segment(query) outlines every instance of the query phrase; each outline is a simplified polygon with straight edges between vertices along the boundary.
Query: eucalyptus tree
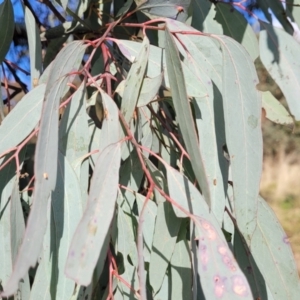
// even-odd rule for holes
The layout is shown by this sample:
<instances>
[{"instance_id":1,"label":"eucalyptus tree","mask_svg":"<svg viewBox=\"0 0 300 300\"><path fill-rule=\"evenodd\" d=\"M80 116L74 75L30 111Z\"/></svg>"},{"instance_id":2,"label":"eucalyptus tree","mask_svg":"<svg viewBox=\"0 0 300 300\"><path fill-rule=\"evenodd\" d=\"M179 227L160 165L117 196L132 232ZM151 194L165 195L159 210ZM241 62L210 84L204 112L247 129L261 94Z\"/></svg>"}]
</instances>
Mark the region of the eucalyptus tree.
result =
<instances>
[{"instance_id":1,"label":"eucalyptus tree","mask_svg":"<svg viewBox=\"0 0 300 300\"><path fill-rule=\"evenodd\" d=\"M171 0L77 1L56 0L54 4L44 0L58 20L56 26L43 28L36 10L26 0L23 5L29 51L32 88L4 119L0 127L0 192L1 200L0 231L0 274L3 297L13 296L17 299L291 299L299 298L300 288L296 264L286 235L270 207L259 195L263 145L261 127L262 110L271 121L281 124L293 124L294 120L300 120L300 66L298 60L297 24L300 25L298 4L283 6L281 1L256 1L255 6L244 6L244 1ZM4 0L0 6L0 61L4 63L14 32L12 0ZM259 92L255 86L259 83L254 63L259 57L287 100L290 113L268 92ZM259 21L259 32L255 32L244 17L256 18L254 7L266 16ZM33 154L31 144L37 135L33 172L25 168ZM20 186L26 177L26 186Z\"/></svg>"}]
</instances>

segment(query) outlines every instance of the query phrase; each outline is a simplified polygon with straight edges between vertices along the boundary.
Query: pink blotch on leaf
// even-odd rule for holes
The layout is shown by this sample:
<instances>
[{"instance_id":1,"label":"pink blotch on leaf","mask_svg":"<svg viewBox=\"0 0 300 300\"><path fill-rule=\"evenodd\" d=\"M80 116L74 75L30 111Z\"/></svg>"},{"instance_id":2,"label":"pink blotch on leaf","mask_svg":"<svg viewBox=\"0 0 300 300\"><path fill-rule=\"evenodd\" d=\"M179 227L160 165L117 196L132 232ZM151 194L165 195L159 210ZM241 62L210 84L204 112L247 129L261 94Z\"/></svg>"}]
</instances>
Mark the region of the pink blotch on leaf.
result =
<instances>
[{"instance_id":1,"label":"pink blotch on leaf","mask_svg":"<svg viewBox=\"0 0 300 300\"><path fill-rule=\"evenodd\" d=\"M221 276L214 276L214 283L215 287L214 288L215 296L218 298L224 297L223 296L225 292L225 280L220 277Z\"/></svg>"},{"instance_id":2,"label":"pink blotch on leaf","mask_svg":"<svg viewBox=\"0 0 300 300\"><path fill-rule=\"evenodd\" d=\"M209 223L205 221L201 221L201 224L203 228L206 232L207 233L207 237L211 240L215 240L217 235L215 230Z\"/></svg>"},{"instance_id":3,"label":"pink blotch on leaf","mask_svg":"<svg viewBox=\"0 0 300 300\"><path fill-rule=\"evenodd\" d=\"M204 271L205 270L208 268L206 268L209 258L208 254L207 247L206 245L200 244L199 247L199 252L200 260Z\"/></svg>"},{"instance_id":4,"label":"pink blotch on leaf","mask_svg":"<svg viewBox=\"0 0 300 300\"><path fill-rule=\"evenodd\" d=\"M232 288L235 294L246 297L249 293L249 289L247 284L246 283L245 279L239 275L236 275L232 277Z\"/></svg>"},{"instance_id":5,"label":"pink blotch on leaf","mask_svg":"<svg viewBox=\"0 0 300 300\"><path fill-rule=\"evenodd\" d=\"M236 267L235 267L233 259L230 255L226 247L222 245L218 247L218 251L222 256L222 260L226 266L230 268L232 271L236 271Z\"/></svg>"},{"instance_id":6,"label":"pink blotch on leaf","mask_svg":"<svg viewBox=\"0 0 300 300\"><path fill-rule=\"evenodd\" d=\"M290 244L289 238L286 236L283 237L283 242L286 244Z\"/></svg>"}]
</instances>

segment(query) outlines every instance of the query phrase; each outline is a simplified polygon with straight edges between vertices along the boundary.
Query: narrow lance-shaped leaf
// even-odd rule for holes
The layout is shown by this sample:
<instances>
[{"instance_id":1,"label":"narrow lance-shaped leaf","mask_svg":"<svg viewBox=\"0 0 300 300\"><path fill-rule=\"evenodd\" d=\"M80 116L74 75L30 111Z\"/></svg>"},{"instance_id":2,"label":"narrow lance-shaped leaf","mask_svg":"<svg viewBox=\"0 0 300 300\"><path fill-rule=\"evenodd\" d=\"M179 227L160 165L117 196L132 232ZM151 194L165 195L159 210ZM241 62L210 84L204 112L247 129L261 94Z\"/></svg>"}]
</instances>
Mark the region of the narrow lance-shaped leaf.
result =
<instances>
[{"instance_id":1,"label":"narrow lance-shaped leaf","mask_svg":"<svg viewBox=\"0 0 300 300\"><path fill-rule=\"evenodd\" d=\"M258 81L256 71L252 61L249 55L243 47L232 39L224 36L216 37L222 47L223 57L223 86L222 90L224 110L226 141L229 153L232 172L232 177L234 188L234 197L236 217L238 225L246 240L249 244L256 226L257 212L257 199L259 191L261 173L262 169L262 150L261 115L261 102L260 95L255 87Z\"/></svg>"},{"instance_id":2,"label":"narrow lance-shaped leaf","mask_svg":"<svg viewBox=\"0 0 300 300\"><path fill-rule=\"evenodd\" d=\"M102 264L104 265L107 250L110 231L109 229L114 213L118 187L119 171L121 154L119 142L105 148L100 154L96 164L91 184L89 196L86 209L73 237L69 251L68 257L65 270L66 275L76 281L78 284L86 286L91 282L93 272L100 255L102 256Z\"/></svg>"},{"instance_id":3,"label":"narrow lance-shaped leaf","mask_svg":"<svg viewBox=\"0 0 300 300\"><path fill-rule=\"evenodd\" d=\"M42 68L42 53L40 36L40 32L35 20L35 19L30 9L26 6L24 7L25 21L27 34L29 50L30 64L30 72L32 87L36 85L41 74Z\"/></svg>"},{"instance_id":4,"label":"narrow lance-shaped leaf","mask_svg":"<svg viewBox=\"0 0 300 300\"><path fill-rule=\"evenodd\" d=\"M236 227L234 234L234 240L233 245L234 255L240 267L243 271L247 279L251 289L254 299L265 299L272 300L274 299L267 285L265 280L256 263L250 250L245 241L240 233Z\"/></svg>"},{"instance_id":5,"label":"narrow lance-shaped leaf","mask_svg":"<svg viewBox=\"0 0 300 300\"><path fill-rule=\"evenodd\" d=\"M74 289L74 282L65 276L64 269L71 240L82 215L82 204L79 181L67 158L59 151L58 160L58 171L56 185L51 197L51 201L48 207L49 220L43 243L42 260L39 265L32 288L31 295L31 299L43 299L42 295L48 295L49 298L62 299L70 299Z\"/></svg>"},{"instance_id":6,"label":"narrow lance-shaped leaf","mask_svg":"<svg viewBox=\"0 0 300 300\"><path fill-rule=\"evenodd\" d=\"M18 282L26 273L30 266L35 266L42 246L43 238L47 225L47 220L46 215L48 200L51 192L55 187L57 171L58 138L59 105L61 100L68 88L67 83L68 78L65 76L72 70L76 70L80 67L82 58L86 48L83 42L73 42L66 46L58 55L52 65L52 69L47 82L42 116L39 128L39 137L37 143L35 157L35 184L33 205L31 209L22 243L10 279L7 283L4 290L3 295L6 296L12 295L17 289Z\"/></svg>"},{"instance_id":7,"label":"narrow lance-shaped leaf","mask_svg":"<svg viewBox=\"0 0 300 300\"><path fill-rule=\"evenodd\" d=\"M21 203L19 191L19 181L16 177L13 185L13 189L10 201L11 201L10 208L10 224L11 232L10 230L11 236L11 250L12 262L14 262L17 256L18 250L22 242L22 238L25 231L25 222ZM29 277L27 273L19 284L18 292L20 299L28 300L30 295L30 288Z\"/></svg>"},{"instance_id":8,"label":"narrow lance-shaped leaf","mask_svg":"<svg viewBox=\"0 0 300 300\"><path fill-rule=\"evenodd\" d=\"M142 0L135 0L136 3L141 11L148 15L149 14L162 17L176 19L180 21L185 21L188 15L188 10L191 0L170 0L166 2L167 1L161 0L150 0L146 1Z\"/></svg>"},{"instance_id":9,"label":"narrow lance-shaped leaf","mask_svg":"<svg viewBox=\"0 0 300 300\"><path fill-rule=\"evenodd\" d=\"M117 247L118 253L122 254L124 259L126 260L129 255L134 266L138 265L137 264L137 248L135 243L135 239L133 230L132 225L133 224L132 215L128 215L124 213L122 208L121 205L118 205L117 224L118 231L117 238Z\"/></svg>"},{"instance_id":10,"label":"narrow lance-shaped leaf","mask_svg":"<svg viewBox=\"0 0 300 300\"><path fill-rule=\"evenodd\" d=\"M56 85L57 80L60 80L62 76L66 76L69 72L74 71L76 72L80 67L84 53L87 47L82 41L75 41L66 45L59 53L51 65L49 75L47 81L47 85L45 94L47 95L55 83ZM66 92L68 88L66 85Z\"/></svg>"},{"instance_id":11,"label":"narrow lance-shaped leaf","mask_svg":"<svg viewBox=\"0 0 300 300\"><path fill-rule=\"evenodd\" d=\"M163 85L168 88L170 88L169 78L166 65L166 58L165 51L161 48L150 44L149 53L148 64L146 72L146 75L151 78L159 76L163 72L164 80ZM125 57L131 62L136 58L140 50L142 43L126 40L115 40L120 50ZM186 84L187 94L191 97L202 97L204 92L199 90L196 86L197 82L190 70L183 64L182 64L184 76L186 80L185 82Z\"/></svg>"},{"instance_id":12,"label":"narrow lance-shaped leaf","mask_svg":"<svg viewBox=\"0 0 300 300\"><path fill-rule=\"evenodd\" d=\"M14 16L13 7L11 1L12 0L4 0L0 5L0 29L1 27L0 36L0 64L3 61L8 51L13 37L14 29Z\"/></svg>"},{"instance_id":13,"label":"narrow lance-shaped leaf","mask_svg":"<svg viewBox=\"0 0 300 300\"><path fill-rule=\"evenodd\" d=\"M184 57L183 62L191 71L194 77L197 81L197 88L202 89L204 93L203 97L196 97L191 101L194 108L194 114L199 140L198 146L203 159L210 191L212 211L221 224L223 220L225 201L224 185L227 184L226 178L227 174L226 162L222 152L222 147L225 142L224 122L223 117L222 98L215 82L211 78L217 81L220 86L219 79L216 75L216 67L222 68L222 56L220 51L212 39L201 35L191 34L175 34L179 41L175 40L180 54ZM200 32L180 22L172 20L167 20L168 28L177 31L182 30L201 34ZM206 57L206 47L209 47L209 53L210 57ZM184 44L188 51L188 54L181 45L180 42Z\"/></svg>"},{"instance_id":14,"label":"narrow lance-shaped leaf","mask_svg":"<svg viewBox=\"0 0 300 300\"><path fill-rule=\"evenodd\" d=\"M268 91L262 93L262 106L264 109L266 113L266 118L275 123L285 125L291 125L294 123L292 117L281 103Z\"/></svg>"},{"instance_id":15,"label":"narrow lance-shaped leaf","mask_svg":"<svg viewBox=\"0 0 300 300\"><path fill-rule=\"evenodd\" d=\"M106 112L103 121L101 129L99 150L100 152L110 144L118 142L120 139L119 125L118 108L115 102L114 101L108 94L101 90L101 95L102 99L103 109Z\"/></svg>"},{"instance_id":16,"label":"narrow lance-shaped leaf","mask_svg":"<svg viewBox=\"0 0 300 300\"><path fill-rule=\"evenodd\" d=\"M47 205L51 190L55 188L57 166L58 136L58 115L59 101L62 92L65 88L63 78L50 92L44 104L43 116L40 125L39 137L37 143L35 157L35 181L34 198L22 243L15 263L13 272L10 279L5 288L4 295L11 295L16 290L18 282L26 273L30 266L34 266L40 253L43 237L46 229L47 223L46 213L47 209Z\"/></svg>"},{"instance_id":17,"label":"narrow lance-shaped leaf","mask_svg":"<svg viewBox=\"0 0 300 300\"><path fill-rule=\"evenodd\" d=\"M155 295L159 290L163 282L166 272L169 263L176 243L177 237L180 227L182 220L178 219L174 213L173 209L169 202L165 201L158 204L157 211L157 215L155 225L153 241L151 252L150 260L149 275L149 280Z\"/></svg>"},{"instance_id":18,"label":"narrow lance-shaped leaf","mask_svg":"<svg viewBox=\"0 0 300 300\"><path fill-rule=\"evenodd\" d=\"M267 70L278 85L286 98L291 114L294 115L295 119L299 121L300 119L300 107L298 99L300 92L300 64L298 59L299 55L299 45L291 35L279 29L270 26L269 24L263 23L264 30L260 32L259 44L260 50L260 57Z\"/></svg>"},{"instance_id":19,"label":"narrow lance-shaped leaf","mask_svg":"<svg viewBox=\"0 0 300 300\"><path fill-rule=\"evenodd\" d=\"M188 152L190 156L194 172L201 189L208 204L211 205L211 198L205 170L202 157L198 145L198 140L189 101L187 95L185 83L178 51L170 31L166 27L166 53L167 69L169 77L173 101L176 113L176 117L178 120L181 132Z\"/></svg>"},{"instance_id":20,"label":"narrow lance-shaped leaf","mask_svg":"<svg viewBox=\"0 0 300 300\"><path fill-rule=\"evenodd\" d=\"M192 288L191 290L192 282L191 257L190 250L188 242L186 238L186 222L183 223L179 232L177 242L174 248L174 251L170 263L170 279L171 283L170 285L171 289L170 293L171 297L169 299L192 299Z\"/></svg>"},{"instance_id":21,"label":"narrow lance-shaped leaf","mask_svg":"<svg viewBox=\"0 0 300 300\"><path fill-rule=\"evenodd\" d=\"M86 95L86 89L84 81L73 95L71 102L65 110L60 122L59 131L59 146L60 150L71 164L75 171L80 183L83 205L84 208L87 198L88 184L88 172L89 168L88 163L88 159L85 159L88 151L90 141L88 133L88 123L85 105Z\"/></svg>"},{"instance_id":22,"label":"narrow lance-shaped leaf","mask_svg":"<svg viewBox=\"0 0 300 300\"><path fill-rule=\"evenodd\" d=\"M251 241L250 249L255 261L267 284L273 296L274 300L288 299L289 300L297 299L300 293L300 283L297 268L291 248L288 238L282 228L273 211L263 199L259 196L258 207L258 221L257 226Z\"/></svg>"},{"instance_id":23,"label":"narrow lance-shaped leaf","mask_svg":"<svg viewBox=\"0 0 300 300\"><path fill-rule=\"evenodd\" d=\"M221 232L220 228L214 226L206 219L195 217L194 221L199 235L195 237L198 241L198 272L200 279L202 289L206 299L230 299L234 300L245 299L252 300L253 298L249 285L245 276L239 267L232 253L224 239L223 233Z\"/></svg>"},{"instance_id":24,"label":"narrow lance-shaped leaf","mask_svg":"<svg viewBox=\"0 0 300 300\"><path fill-rule=\"evenodd\" d=\"M24 140L36 126L40 118L43 104L44 94L46 86L45 84L42 84L32 90L22 98L22 100L16 106L7 116L1 124L0 129L0 155L4 152L11 148L16 146Z\"/></svg>"},{"instance_id":25,"label":"narrow lance-shaped leaf","mask_svg":"<svg viewBox=\"0 0 300 300\"><path fill-rule=\"evenodd\" d=\"M6 284L12 270L12 259L15 257L12 257L12 251L10 225L10 199L13 188L14 181L16 181L15 170L15 165L14 161L12 161L2 169L0 173L0 209L1 213L0 224L0 266L1 264L0 273L0 278L2 286ZM6 159L1 159L0 163L6 162Z\"/></svg>"},{"instance_id":26,"label":"narrow lance-shaped leaf","mask_svg":"<svg viewBox=\"0 0 300 300\"><path fill-rule=\"evenodd\" d=\"M148 201L148 202L145 208L144 217L143 233L144 247L143 255L145 261L150 262L150 256L153 239L154 233L155 224L155 220L157 215L157 206L154 201ZM139 215L141 211L146 197L138 193L136 195L136 202L138 207Z\"/></svg>"},{"instance_id":27,"label":"narrow lance-shaped leaf","mask_svg":"<svg viewBox=\"0 0 300 300\"><path fill-rule=\"evenodd\" d=\"M240 299L239 297L243 296L247 299L253 299L246 278L236 263L234 258L227 244L218 222L214 215L209 210L202 196L195 186L183 175L176 170L170 167L166 167L170 197L178 204L186 210L195 215L192 221L195 223L198 232L195 236L192 234L191 239L198 239L198 250L194 244L194 260L197 265L193 267L198 268L198 272L200 279L202 289L207 299L213 299L224 296L224 299ZM174 206L173 207L177 216L182 217L186 216L186 214Z\"/></svg>"},{"instance_id":28,"label":"narrow lance-shaped leaf","mask_svg":"<svg viewBox=\"0 0 300 300\"><path fill-rule=\"evenodd\" d=\"M148 64L149 48L150 47L148 38L145 36L142 44L141 49L138 55L133 62L129 72L126 80L125 87L122 99L121 110L124 116L125 120L128 124L133 117L134 110L136 106L138 99L143 80L147 65Z\"/></svg>"}]
</instances>

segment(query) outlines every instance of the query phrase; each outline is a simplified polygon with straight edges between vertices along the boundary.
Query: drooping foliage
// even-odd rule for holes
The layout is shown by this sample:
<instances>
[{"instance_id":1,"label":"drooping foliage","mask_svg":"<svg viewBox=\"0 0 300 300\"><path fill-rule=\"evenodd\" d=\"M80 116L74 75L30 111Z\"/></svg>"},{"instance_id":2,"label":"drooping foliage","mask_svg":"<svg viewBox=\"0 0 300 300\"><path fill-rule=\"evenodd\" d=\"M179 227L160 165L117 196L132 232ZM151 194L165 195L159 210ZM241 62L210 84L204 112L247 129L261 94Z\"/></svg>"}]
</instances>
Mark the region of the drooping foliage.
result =
<instances>
[{"instance_id":1,"label":"drooping foliage","mask_svg":"<svg viewBox=\"0 0 300 300\"><path fill-rule=\"evenodd\" d=\"M60 24L42 28L37 13L27 0L23 3L30 62L32 88L5 117L1 100L0 151L0 267L1 296L17 299L227 299L299 299L300 285L296 265L287 236L267 203L259 195L263 145L261 127L262 112L273 122L289 126L300 119L299 85L300 77L298 27L300 7L296 2L284 6L280 0L251 2L188 0L64 1L45 2ZM0 63L10 64L5 57L14 34L13 8L11 0L4 0L0 6ZM259 58L285 95L289 108L289 112L268 92L260 93L255 86L259 83L254 63ZM260 28L256 33L247 20L253 22L258 11L266 17L258 23ZM2 71L3 86L7 81ZM8 90L7 105L11 109Z\"/></svg>"}]
</instances>

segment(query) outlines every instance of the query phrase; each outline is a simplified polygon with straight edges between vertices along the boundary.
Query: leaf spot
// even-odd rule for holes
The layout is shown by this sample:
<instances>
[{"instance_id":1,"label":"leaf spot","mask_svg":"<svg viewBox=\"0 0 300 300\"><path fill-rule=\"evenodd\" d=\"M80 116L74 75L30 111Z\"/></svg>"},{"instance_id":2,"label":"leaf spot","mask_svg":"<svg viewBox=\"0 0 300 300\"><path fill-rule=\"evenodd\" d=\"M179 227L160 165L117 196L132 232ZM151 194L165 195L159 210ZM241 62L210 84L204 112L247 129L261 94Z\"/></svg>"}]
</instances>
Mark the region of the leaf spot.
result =
<instances>
[{"instance_id":1,"label":"leaf spot","mask_svg":"<svg viewBox=\"0 0 300 300\"><path fill-rule=\"evenodd\" d=\"M223 296L225 289L224 280L222 280L219 276L215 276L214 279L215 287L214 291L215 289L215 294L217 298L221 298Z\"/></svg>"},{"instance_id":2,"label":"leaf spot","mask_svg":"<svg viewBox=\"0 0 300 300\"><path fill-rule=\"evenodd\" d=\"M97 226L96 226L93 224L89 223L89 228L88 226L89 234L95 235L97 231Z\"/></svg>"},{"instance_id":3,"label":"leaf spot","mask_svg":"<svg viewBox=\"0 0 300 300\"><path fill-rule=\"evenodd\" d=\"M215 240L216 238L216 233L215 231L209 223L205 221L201 221L201 225L202 224L204 230L206 230L207 235L210 240Z\"/></svg>"},{"instance_id":4,"label":"leaf spot","mask_svg":"<svg viewBox=\"0 0 300 300\"><path fill-rule=\"evenodd\" d=\"M286 244L290 244L289 238L286 236L284 237L283 238L283 242Z\"/></svg>"},{"instance_id":5,"label":"leaf spot","mask_svg":"<svg viewBox=\"0 0 300 300\"><path fill-rule=\"evenodd\" d=\"M249 116L247 121L249 126L254 129L256 128L258 124L258 120L257 117L253 116L255 115L250 115L252 116Z\"/></svg>"},{"instance_id":6,"label":"leaf spot","mask_svg":"<svg viewBox=\"0 0 300 300\"><path fill-rule=\"evenodd\" d=\"M240 276L238 275L236 275L232 277L233 289L234 293L240 296L247 296L248 294L248 288L246 284L244 279Z\"/></svg>"},{"instance_id":7,"label":"leaf spot","mask_svg":"<svg viewBox=\"0 0 300 300\"><path fill-rule=\"evenodd\" d=\"M200 259L202 264L203 270L204 270L208 269L206 268L209 258L208 252L207 250L207 246L202 244L199 245Z\"/></svg>"}]
</instances>

